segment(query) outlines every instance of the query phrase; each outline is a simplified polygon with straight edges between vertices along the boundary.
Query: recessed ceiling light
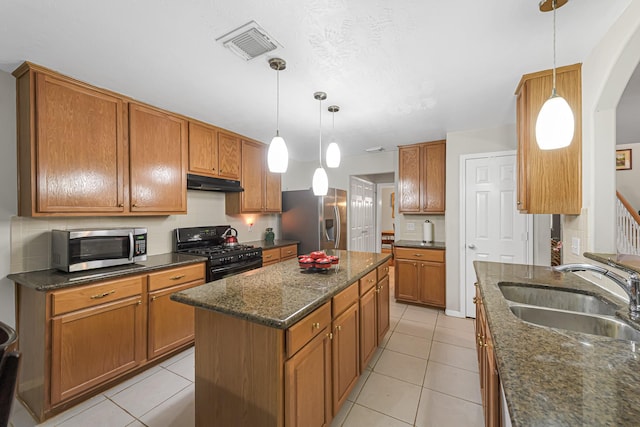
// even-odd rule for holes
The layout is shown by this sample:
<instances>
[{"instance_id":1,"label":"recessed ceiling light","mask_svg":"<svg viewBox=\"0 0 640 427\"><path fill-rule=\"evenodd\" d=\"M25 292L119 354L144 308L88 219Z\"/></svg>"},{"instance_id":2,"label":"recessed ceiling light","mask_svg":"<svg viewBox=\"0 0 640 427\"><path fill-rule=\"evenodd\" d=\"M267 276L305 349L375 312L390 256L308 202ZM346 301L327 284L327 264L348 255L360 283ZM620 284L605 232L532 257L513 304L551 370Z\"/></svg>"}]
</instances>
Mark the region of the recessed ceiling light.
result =
<instances>
[{"instance_id":1,"label":"recessed ceiling light","mask_svg":"<svg viewBox=\"0 0 640 427\"><path fill-rule=\"evenodd\" d=\"M220 42L227 48L242 58L248 61L269 52L273 51L282 46L272 37L258 24L253 20L216 39L216 42Z\"/></svg>"}]
</instances>

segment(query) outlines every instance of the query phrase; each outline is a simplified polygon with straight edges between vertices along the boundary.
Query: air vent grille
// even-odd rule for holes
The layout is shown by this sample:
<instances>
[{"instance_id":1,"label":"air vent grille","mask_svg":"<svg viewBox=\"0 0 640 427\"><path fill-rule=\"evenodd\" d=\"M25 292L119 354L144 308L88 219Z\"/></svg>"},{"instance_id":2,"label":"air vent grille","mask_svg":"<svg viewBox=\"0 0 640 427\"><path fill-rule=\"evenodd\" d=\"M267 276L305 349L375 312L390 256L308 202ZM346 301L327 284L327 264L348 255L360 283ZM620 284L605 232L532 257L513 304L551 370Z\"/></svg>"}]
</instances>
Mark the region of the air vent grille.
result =
<instances>
[{"instance_id":1,"label":"air vent grille","mask_svg":"<svg viewBox=\"0 0 640 427\"><path fill-rule=\"evenodd\" d=\"M250 22L215 40L220 41L224 46L239 56L248 61L276 49L281 45L254 21Z\"/></svg>"}]
</instances>

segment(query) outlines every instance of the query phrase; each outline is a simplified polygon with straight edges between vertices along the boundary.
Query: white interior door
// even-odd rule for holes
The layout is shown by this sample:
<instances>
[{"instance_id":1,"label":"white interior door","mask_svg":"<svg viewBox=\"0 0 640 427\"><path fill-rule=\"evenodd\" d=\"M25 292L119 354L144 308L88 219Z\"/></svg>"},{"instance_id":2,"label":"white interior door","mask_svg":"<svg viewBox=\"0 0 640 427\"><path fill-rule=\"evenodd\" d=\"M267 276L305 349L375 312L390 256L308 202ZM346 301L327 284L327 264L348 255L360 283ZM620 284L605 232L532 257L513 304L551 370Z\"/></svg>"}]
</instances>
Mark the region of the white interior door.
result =
<instances>
[{"instance_id":1,"label":"white interior door","mask_svg":"<svg viewBox=\"0 0 640 427\"><path fill-rule=\"evenodd\" d=\"M350 182L350 214L350 250L361 251L375 252L376 248L375 231L376 220L375 219L375 184L356 177L351 177Z\"/></svg>"},{"instance_id":2,"label":"white interior door","mask_svg":"<svg viewBox=\"0 0 640 427\"><path fill-rule=\"evenodd\" d=\"M532 243L528 236L533 237L531 216L518 213L516 206L517 189L516 156L512 153L504 154L496 153L480 155L484 157L465 157L464 162L464 198L461 212L464 216L461 247L463 254L465 310L466 317L475 317L475 307L472 300L475 295L476 274L472 263L476 260L528 264L532 256Z\"/></svg>"}]
</instances>

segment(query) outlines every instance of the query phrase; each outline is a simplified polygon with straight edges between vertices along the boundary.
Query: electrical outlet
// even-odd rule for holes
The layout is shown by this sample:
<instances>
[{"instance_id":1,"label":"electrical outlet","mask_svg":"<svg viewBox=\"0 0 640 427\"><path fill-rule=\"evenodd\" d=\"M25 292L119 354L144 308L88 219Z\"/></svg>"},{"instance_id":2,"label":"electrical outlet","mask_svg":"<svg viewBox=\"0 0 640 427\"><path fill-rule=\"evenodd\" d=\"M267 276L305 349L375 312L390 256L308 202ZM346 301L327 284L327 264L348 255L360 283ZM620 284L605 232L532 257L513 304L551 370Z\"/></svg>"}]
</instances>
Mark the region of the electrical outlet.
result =
<instances>
[{"instance_id":1,"label":"electrical outlet","mask_svg":"<svg viewBox=\"0 0 640 427\"><path fill-rule=\"evenodd\" d=\"M572 239L571 248L571 252L576 255L580 255L580 238L576 237L573 237Z\"/></svg>"},{"instance_id":2,"label":"electrical outlet","mask_svg":"<svg viewBox=\"0 0 640 427\"><path fill-rule=\"evenodd\" d=\"M413 222L407 222L406 225L406 230L409 231L415 231L415 223Z\"/></svg>"}]
</instances>

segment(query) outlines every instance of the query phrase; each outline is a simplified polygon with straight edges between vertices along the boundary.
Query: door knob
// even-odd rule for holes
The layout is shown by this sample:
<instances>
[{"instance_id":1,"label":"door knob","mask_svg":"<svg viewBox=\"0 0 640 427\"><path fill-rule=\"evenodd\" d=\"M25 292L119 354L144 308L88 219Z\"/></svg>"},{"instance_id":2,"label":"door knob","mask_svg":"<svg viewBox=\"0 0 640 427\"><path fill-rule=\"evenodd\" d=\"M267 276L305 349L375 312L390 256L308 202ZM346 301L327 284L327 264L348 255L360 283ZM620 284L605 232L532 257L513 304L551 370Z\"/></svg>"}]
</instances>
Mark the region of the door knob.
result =
<instances>
[{"instance_id":1,"label":"door knob","mask_svg":"<svg viewBox=\"0 0 640 427\"><path fill-rule=\"evenodd\" d=\"M468 247L470 249L474 249L477 247L473 244L469 244Z\"/></svg>"}]
</instances>

